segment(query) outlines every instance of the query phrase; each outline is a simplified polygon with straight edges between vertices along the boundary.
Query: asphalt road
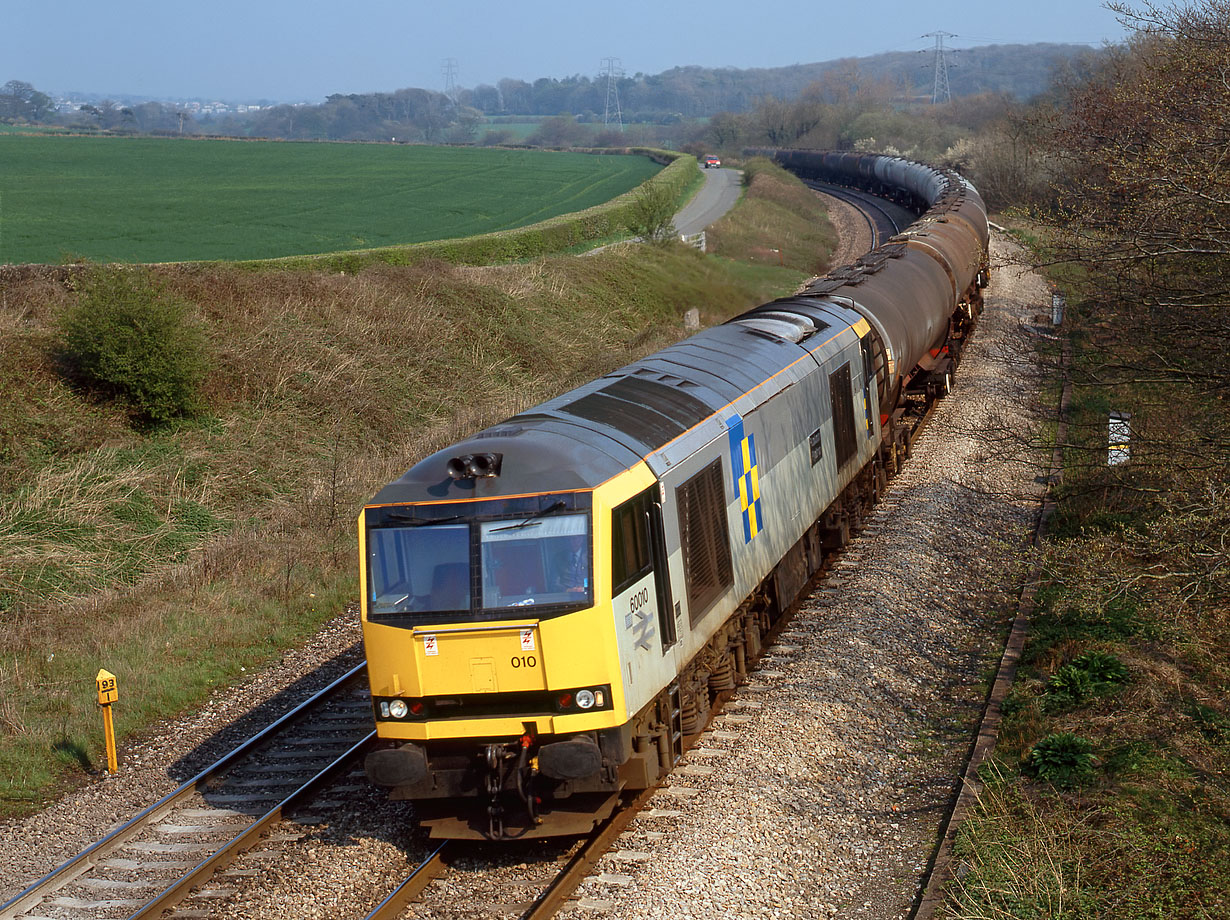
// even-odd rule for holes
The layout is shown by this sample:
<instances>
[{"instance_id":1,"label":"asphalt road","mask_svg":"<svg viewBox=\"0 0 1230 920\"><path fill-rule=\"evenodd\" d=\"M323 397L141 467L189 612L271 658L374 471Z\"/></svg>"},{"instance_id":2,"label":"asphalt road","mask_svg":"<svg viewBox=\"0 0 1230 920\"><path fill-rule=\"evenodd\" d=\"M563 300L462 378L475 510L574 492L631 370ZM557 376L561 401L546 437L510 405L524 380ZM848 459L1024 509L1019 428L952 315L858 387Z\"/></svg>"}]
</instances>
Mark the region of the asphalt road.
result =
<instances>
[{"instance_id":1,"label":"asphalt road","mask_svg":"<svg viewBox=\"0 0 1230 920\"><path fill-rule=\"evenodd\" d=\"M719 168L702 170L706 182L693 198L675 217L675 228L680 235L698 233L727 213L737 201L741 191L741 170Z\"/></svg>"}]
</instances>

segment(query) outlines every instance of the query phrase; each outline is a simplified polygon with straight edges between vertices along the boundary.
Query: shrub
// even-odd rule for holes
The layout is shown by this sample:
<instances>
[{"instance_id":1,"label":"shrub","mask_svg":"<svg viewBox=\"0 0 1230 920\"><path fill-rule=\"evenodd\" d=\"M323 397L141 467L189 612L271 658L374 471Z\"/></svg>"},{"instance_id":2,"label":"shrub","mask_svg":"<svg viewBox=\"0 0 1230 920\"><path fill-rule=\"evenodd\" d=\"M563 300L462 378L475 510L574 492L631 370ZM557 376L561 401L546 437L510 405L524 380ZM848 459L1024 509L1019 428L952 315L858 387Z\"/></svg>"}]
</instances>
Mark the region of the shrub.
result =
<instances>
[{"instance_id":1,"label":"shrub","mask_svg":"<svg viewBox=\"0 0 1230 920\"><path fill-rule=\"evenodd\" d=\"M1071 733L1052 733L1036 742L1028 756L1028 766L1037 777L1047 780L1057 787L1066 787L1092 778L1093 772L1092 743Z\"/></svg>"},{"instance_id":2,"label":"shrub","mask_svg":"<svg viewBox=\"0 0 1230 920\"><path fill-rule=\"evenodd\" d=\"M661 186L654 186L647 183L639 189L632 209L631 229L646 241L660 243L675 239L676 234L673 220L675 213L675 197L668 188Z\"/></svg>"},{"instance_id":3,"label":"shrub","mask_svg":"<svg viewBox=\"0 0 1230 920\"><path fill-rule=\"evenodd\" d=\"M207 368L205 335L189 316L189 305L161 288L145 270L114 268L92 269L78 281L76 301L61 319L59 355L68 374L79 384L101 396L125 402L138 422L158 424L193 413L198 407L198 391Z\"/></svg>"}]
</instances>

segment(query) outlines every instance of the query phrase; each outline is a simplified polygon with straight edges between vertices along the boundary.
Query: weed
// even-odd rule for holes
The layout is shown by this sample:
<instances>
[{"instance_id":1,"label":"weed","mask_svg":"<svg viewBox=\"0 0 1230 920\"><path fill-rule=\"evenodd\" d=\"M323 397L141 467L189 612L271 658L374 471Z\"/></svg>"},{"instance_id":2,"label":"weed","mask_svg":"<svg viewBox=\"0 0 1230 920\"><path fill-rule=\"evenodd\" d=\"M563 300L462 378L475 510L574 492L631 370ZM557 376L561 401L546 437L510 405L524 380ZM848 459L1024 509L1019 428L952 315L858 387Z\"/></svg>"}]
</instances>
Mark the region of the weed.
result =
<instances>
[{"instance_id":1,"label":"weed","mask_svg":"<svg viewBox=\"0 0 1230 920\"><path fill-rule=\"evenodd\" d=\"M1126 681L1128 677L1127 668L1119 658L1112 654L1095 650L1091 650L1083 653L1073 660L1072 666L1087 675L1095 689L1100 685L1120 684Z\"/></svg>"},{"instance_id":2,"label":"weed","mask_svg":"<svg viewBox=\"0 0 1230 920\"><path fill-rule=\"evenodd\" d=\"M1094 683L1087 672L1069 664L1058 669L1047 682L1047 708L1070 706L1083 700L1093 692Z\"/></svg>"},{"instance_id":3,"label":"weed","mask_svg":"<svg viewBox=\"0 0 1230 920\"><path fill-rule=\"evenodd\" d=\"M1028 756L1028 766L1035 775L1061 788L1085 782L1093 777L1092 743L1069 732L1049 734L1034 744Z\"/></svg>"}]
</instances>

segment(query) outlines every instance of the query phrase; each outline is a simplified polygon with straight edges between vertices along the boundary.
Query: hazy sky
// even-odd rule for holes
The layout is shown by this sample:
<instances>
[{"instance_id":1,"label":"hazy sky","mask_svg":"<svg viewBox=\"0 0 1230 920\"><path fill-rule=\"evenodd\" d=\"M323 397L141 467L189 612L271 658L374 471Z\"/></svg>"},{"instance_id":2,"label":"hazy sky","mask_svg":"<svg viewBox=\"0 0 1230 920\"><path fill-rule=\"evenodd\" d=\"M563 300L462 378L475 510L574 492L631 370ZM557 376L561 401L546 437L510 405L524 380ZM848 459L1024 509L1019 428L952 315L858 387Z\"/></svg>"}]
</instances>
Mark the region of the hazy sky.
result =
<instances>
[{"instance_id":1,"label":"hazy sky","mask_svg":"<svg viewBox=\"0 0 1230 920\"><path fill-rule=\"evenodd\" d=\"M775 0L771 2L620 0L602 3L591 0L399 0L216 0L191 4L178 0L0 0L0 80L21 79L46 92L75 91L169 97L320 102L327 94L390 90L412 86L443 89L443 59L457 59L457 86L470 87L508 77L527 79L599 73L602 58L617 57L628 74L658 72L681 65L767 67L934 47L922 34L941 30L956 34L951 46L1047 41L1098 44L1123 37L1121 25L1097 0L862 0Z\"/></svg>"}]
</instances>

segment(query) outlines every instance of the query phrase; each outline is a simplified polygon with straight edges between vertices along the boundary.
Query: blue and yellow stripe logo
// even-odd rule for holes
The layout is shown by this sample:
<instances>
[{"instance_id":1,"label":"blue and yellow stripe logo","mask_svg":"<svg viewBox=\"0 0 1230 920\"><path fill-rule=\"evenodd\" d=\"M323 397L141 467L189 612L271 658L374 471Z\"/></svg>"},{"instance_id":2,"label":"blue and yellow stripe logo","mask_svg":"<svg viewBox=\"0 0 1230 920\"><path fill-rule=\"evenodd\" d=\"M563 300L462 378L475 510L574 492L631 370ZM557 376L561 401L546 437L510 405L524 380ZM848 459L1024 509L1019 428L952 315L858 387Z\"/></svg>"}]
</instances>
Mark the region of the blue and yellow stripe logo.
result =
<instances>
[{"instance_id":1,"label":"blue and yellow stripe logo","mask_svg":"<svg viewBox=\"0 0 1230 920\"><path fill-rule=\"evenodd\" d=\"M739 496L745 540L748 544L763 528L755 438L753 434L745 434L742 417L736 415L729 424L728 432L735 488Z\"/></svg>"}]
</instances>

